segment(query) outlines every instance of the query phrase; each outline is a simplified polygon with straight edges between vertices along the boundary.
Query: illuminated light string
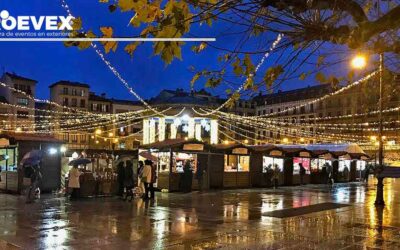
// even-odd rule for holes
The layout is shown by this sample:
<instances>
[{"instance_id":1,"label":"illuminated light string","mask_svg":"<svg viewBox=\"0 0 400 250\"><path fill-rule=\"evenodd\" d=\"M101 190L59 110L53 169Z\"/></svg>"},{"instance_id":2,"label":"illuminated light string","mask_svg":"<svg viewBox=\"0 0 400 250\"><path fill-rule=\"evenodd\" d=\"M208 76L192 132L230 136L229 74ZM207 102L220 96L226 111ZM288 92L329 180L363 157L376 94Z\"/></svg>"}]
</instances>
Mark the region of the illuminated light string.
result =
<instances>
[{"instance_id":1,"label":"illuminated light string","mask_svg":"<svg viewBox=\"0 0 400 250\"><path fill-rule=\"evenodd\" d=\"M258 71L265 61L275 49L276 47L280 42L284 35L282 34L278 34L277 38L275 40L272 44L268 51L264 54L260 61L257 65L254 71L248 75L246 79L242 84L234 93L239 94L244 88L246 84ZM231 100L232 99L234 95L230 96L225 102L215 109L212 110L212 111L201 114L202 115L211 115L225 107Z\"/></svg>"},{"instance_id":2,"label":"illuminated light string","mask_svg":"<svg viewBox=\"0 0 400 250\"><path fill-rule=\"evenodd\" d=\"M119 124L127 122L132 121L132 118L129 118L129 119L116 122L112 121L108 121L104 122L94 123L83 125L78 125L72 124L72 126L60 128L59 130L51 129L47 130L50 132L59 131L65 132L70 131L75 129L76 130L80 131L84 129L91 130L100 127L108 126L112 126L116 124ZM144 116L142 117L137 117L133 120L144 119L142 118L153 117L151 116ZM49 127L49 125L44 125L44 129L45 128ZM32 127L32 123L31 125L26 125L24 126L31 127ZM57 124L56 124L52 126L59 125ZM12 131L12 129L8 130L11 131ZM169 110L170 108L166 109ZM21 128L23 128L22 125Z\"/></svg>"},{"instance_id":3,"label":"illuminated light string","mask_svg":"<svg viewBox=\"0 0 400 250\"><path fill-rule=\"evenodd\" d=\"M0 114L0 116L12 116L30 118L40 118L44 120L40 121L35 121L35 126L60 126L72 125L76 126L80 124L86 124L93 121L97 121L100 119L92 119L83 117L77 118L64 118L57 116L46 116L38 115L20 114L16 114L12 113L10 114ZM138 118L140 118L143 116L131 116L124 119ZM3 123L8 122L12 124L16 123L14 122L16 121L3 120ZM48 118L55 119L58 121L57 122L46 120ZM108 119L103 118L103 120L107 120L104 122L112 122ZM118 119L113 119L112 123L113 122ZM31 124L33 121L30 121ZM33 125L29 125L27 126L31 126Z\"/></svg>"},{"instance_id":4,"label":"illuminated light string","mask_svg":"<svg viewBox=\"0 0 400 250\"><path fill-rule=\"evenodd\" d=\"M43 131L43 130L40 132L55 133L64 133L76 129L79 131L83 129L91 130L99 127L110 126L114 126L119 124L128 122L133 121L131 117L126 120L118 121L119 122L112 121L112 123L109 121L98 123L93 124L93 123L81 126L80 125L77 129L76 126L78 125L70 126L72 127L63 128L58 130L52 129L47 130L49 131ZM147 116L135 117L134 120L140 120L139 123L143 119L149 118L155 116L153 115L149 115ZM173 117L177 116L183 113L185 109L185 108L186 107L182 108L180 112L179 112L175 115ZM163 113L167 112L172 108L170 107L166 109L161 111ZM32 124L28 124L30 125L25 125L28 127L32 127ZM14 130L10 129L6 131L16 131ZM45 128L50 127L47 125L45 125ZM30 132L34 132L39 130L35 130L33 131L29 131ZM114 129L115 128L111 128L109 131ZM26 132L28 132L27 131L23 131Z\"/></svg>"},{"instance_id":5,"label":"illuminated light string","mask_svg":"<svg viewBox=\"0 0 400 250\"><path fill-rule=\"evenodd\" d=\"M242 118L242 117L239 119L232 119L232 114L227 115L223 114L222 115L218 117L222 119L223 115L227 119L231 121L233 121L231 120L247 125L245 126L249 126L248 120ZM255 126L260 126L257 128L260 128L264 130L267 130L271 128L271 127L266 126L265 123L256 123L252 122L254 123L250 123L250 125ZM333 133L319 133L322 134L324 136L328 136L330 135L335 136L335 134ZM349 135L350 138L359 137L359 138L363 138L365 136ZM277 127L272 125L272 128L276 128L280 131L284 130L280 127ZM299 129L297 129L299 131L304 132L303 130ZM346 135L340 134L341 138L342 137ZM288 127L287 130L290 130ZM221 113L223 112L218 112ZM291 129L294 130L295 130L295 129Z\"/></svg>"},{"instance_id":6,"label":"illuminated light string","mask_svg":"<svg viewBox=\"0 0 400 250\"><path fill-rule=\"evenodd\" d=\"M275 128L278 131L283 131L287 130L288 131L292 130L297 131L301 131L302 133L306 132L301 129L289 128L282 129L282 127L279 127L272 125L269 127L267 126L266 128L265 124L259 123L257 125L253 124L253 126L258 126L259 129L264 130L271 130L271 128ZM315 131L315 133L317 133L321 135L322 136L328 136L347 137L352 138L357 137L363 137L365 136L347 135L343 134L327 133L323 133ZM248 125L247 123L240 120L234 120L237 122Z\"/></svg>"},{"instance_id":7,"label":"illuminated light string","mask_svg":"<svg viewBox=\"0 0 400 250\"><path fill-rule=\"evenodd\" d=\"M104 55L100 50L95 43L91 42L90 45L95 51L97 54L112 72L128 90L128 91L147 107L149 109L155 113L162 116L164 115L149 105L139 94L137 94L129 84L120 74L111 63L111 62L106 59ZM62 4L61 4L63 8L64 8L68 15L73 17L73 15L68 5L65 0L61 0Z\"/></svg>"},{"instance_id":8,"label":"illuminated light string","mask_svg":"<svg viewBox=\"0 0 400 250\"><path fill-rule=\"evenodd\" d=\"M301 138L305 137L308 138L314 138L315 136L326 139L327 138L332 138L332 140L337 140L338 137L334 137L330 135L325 135L327 134L321 135L315 132L315 134L311 132L306 133L306 131L302 131L304 135L298 136L297 134L293 134L293 132L285 131L282 130L278 128L272 127L274 128L269 128L268 131L279 132L283 132L283 135L292 137ZM226 120L221 120L223 123L236 128L246 133L250 133L255 135L254 137L246 136L248 135L238 134L245 138L255 140L260 140L260 139L256 137L262 137L265 139L274 139L273 137L261 134L257 134L256 132L249 130L243 128L232 124L225 121ZM234 130L228 129L235 133L238 133ZM344 138L339 138L342 139Z\"/></svg>"},{"instance_id":9,"label":"illuminated light string","mask_svg":"<svg viewBox=\"0 0 400 250\"><path fill-rule=\"evenodd\" d=\"M44 99L39 99L32 96L21 90L15 88L6 84L7 83L0 82L0 86L3 87L5 87L11 90L19 93L36 102L46 103L52 105L66 109L67 109L80 113L88 115L99 115L101 114L97 114L70 107L64 106L52 101Z\"/></svg>"},{"instance_id":10,"label":"illuminated light string","mask_svg":"<svg viewBox=\"0 0 400 250\"><path fill-rule=\"evenodd\" d=\"M305 137L310 138L315 138L317 135L317 138L321 138L325 139L329 138L332 141L338 141L339 137L339 140L356 141L352 135L349 139L341 135L340 136L336 136L336 134L330 134L315 132L314 133L306 131L299 131L294 134L294 132L290 131L291 130L286 131L278 127L270 127L267 129L263 129L265 130L277 132L282 133L283 136L295 137L296 138L301 138ZM247 130L243 128L236 126L223 120L219 120L221 121L229 126L235 127L241 130L246 132L251 133L257 136L256 132L249 130ZM232 130L223 126L225 128L243 137L254 140L259 140L259 139L251 137L248 136L240 133L234 130ZM264 135L258 135L259 136L261 136L265 138L273 139L274 138ZM299 133L301 135L296 135Z\"/></svg>"},{"instance_id":11,"label":"illuminated light string","mask_svg":"<svg viewBox=\"0 0 400 250\"><path fill-rule=\"evenodd\" d=\"M311 104L315 104L329 98L341 93L368 80L374 76L380 71L377 70L360 79L331 93L327 94L323 96L307 102L299 105L298 106L294 106L284 110L271 113L263 115L253 116L254 117L267 117L274 116L286 113L302 107L304 107Z\"/></svg>"},{"instance_id":12,"label":"illuminated light string","mask_svg":"<svg viewBox=\"0 0 400 250\"><path fill-rule=\"evenodd\" d=\"M322 126L343 126L341 127L349 126L360 127L365 126L369 126L374 124L378 124L378 122L365 122L356 124L342 123L310 123L316 118L308 118L298 119L296 118L297 121L309 121L309 123L290 122L292 121L291 117L287 116L281 118L277 118L273 119L274 118L252 119L254 118L250 116L246 116L245 118L253 121L260 122L262 122L270 124L291 125L298 126L307 126L311 127ZM383 110L383 113L394 112L400 110L400 107L394 107L396 108L392 108L385 110ZM382 123L387 124L396 123L400 123L400 120L393 120L391 121L385 121ZM359 116L364 115L368 115L375 114L376 110L372 112L361 114L354 114ZM235 116L239 119L243 119L243 116L234 115L230 113L225 113L230 116ZM220 113L224 113L224 112L219 111ZM281 121L283 120L288 120L286 121ZM351 117L347 117L345 118L349 118Z\"/></svg>"}]
</instances>

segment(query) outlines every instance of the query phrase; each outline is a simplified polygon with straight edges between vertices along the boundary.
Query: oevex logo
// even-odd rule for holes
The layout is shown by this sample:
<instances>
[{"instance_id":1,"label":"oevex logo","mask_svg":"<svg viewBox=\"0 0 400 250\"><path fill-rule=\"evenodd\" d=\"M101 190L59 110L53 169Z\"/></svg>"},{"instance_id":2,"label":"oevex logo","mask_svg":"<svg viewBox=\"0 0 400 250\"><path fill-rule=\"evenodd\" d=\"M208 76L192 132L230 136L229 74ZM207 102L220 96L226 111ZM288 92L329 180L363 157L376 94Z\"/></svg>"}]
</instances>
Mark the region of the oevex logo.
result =
<instances>
[{"instance_id":1,"label":"oevex logo","mask_svg":"<svg viewBox=\"0 0 400 250\"><path fill-rule=\"evenodd\" d=\"M41 30L43 27L47 30L73 30L71 23L73 17L71 16L66 17L62 16L38 16L40 17L32 16L19 16L15 17L11 16L7 10L2 10L0 13L0 29L10 31L16 29L20 31L28 31L32 28L37 31Z\"/></svg>"}]
</instances>

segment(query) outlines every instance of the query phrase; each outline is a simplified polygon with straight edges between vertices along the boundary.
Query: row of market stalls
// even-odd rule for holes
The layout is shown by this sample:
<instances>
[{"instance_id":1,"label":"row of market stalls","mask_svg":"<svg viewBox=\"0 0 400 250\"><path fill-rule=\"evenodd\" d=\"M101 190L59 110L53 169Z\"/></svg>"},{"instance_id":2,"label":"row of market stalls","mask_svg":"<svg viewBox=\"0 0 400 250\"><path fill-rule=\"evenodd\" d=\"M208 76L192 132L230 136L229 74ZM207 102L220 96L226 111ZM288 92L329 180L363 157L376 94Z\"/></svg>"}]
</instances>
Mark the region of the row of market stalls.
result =
<instances>
[{"instance_id":1,"label":"row of market stalls","mask_svg":"<svg viewBox=\"0 0 400 250\"><path fill-rule=\"evenodd\" d=\"M336 182L343 182L356 181L361 179L369 158L357 144L326 144L304 145L267 145L247 146L240 144L230 144L210 145L196 140L173 139L142 146L139 155L139 160L150 159L156 162L158 175L157 188L161 190L179 191L183 178L187 178L185 165L190 164L192 189L198 189L199 180L201 180L203 188L234 188L267 187L272 186L272 174L279 175L279 185L300 185L300 163L306 171L303 177L303 184L312 183L327 183L328 177L328 172L331 172Z\"/></svg>"}]
</instances>

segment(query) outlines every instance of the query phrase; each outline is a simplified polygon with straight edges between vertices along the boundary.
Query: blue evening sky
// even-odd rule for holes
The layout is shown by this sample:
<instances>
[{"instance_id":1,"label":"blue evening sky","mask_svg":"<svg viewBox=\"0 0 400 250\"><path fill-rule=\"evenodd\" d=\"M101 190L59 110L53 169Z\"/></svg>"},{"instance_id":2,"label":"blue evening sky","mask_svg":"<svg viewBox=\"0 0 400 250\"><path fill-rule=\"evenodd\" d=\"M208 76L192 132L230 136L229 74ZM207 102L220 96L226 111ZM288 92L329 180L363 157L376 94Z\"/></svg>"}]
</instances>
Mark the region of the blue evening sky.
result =
<instances>
[{"instance_id":1,"label":"blue evening sky","mask_svg":"<svg viewBox=\"0 0 400 250\"><path fill-rule=\"evenodd\" d=\"M0 67L8 71L38 80L37 96L41 98L48 98L49 94L48 86L59 80L67 80L83 82L91 85L91 89L97 93L105 92L108 96L117 98L134 100L134 98L104 64L92 49L80 50L74 47L66 48L62 43L52 42L5 42L0 44ZM140 95L146 98L152 97L164 89L173 89L180 88L189 89L189 83L193 75L188 69L192 65L201 70L215 66L217 62L217 58L222 52L212 48L207 48L203 53L195 54L190 50L192 43L187 43L182 51L183 61L175 60L169 65L165 65L158 56L152 56L151 43L141 47L137 50L132 58L122 50L125 44L120 44L117 52L106 55L121 74ZM93 29L98 35L100 26L113 26L115 34L125 36L137 33L132 27L127 27L131 14L117 11L111 15L107 8L107 5L98 3L98 0L69 0L68 2L74 15L83 18L84 29ZM0 4L0 10L8 10L11 15L66 15L59 0L2 0ZM216 24L211 29L207 26L196 27L192 29L194 35L205 37L212 37L218 34L220 28L228 28L222 24ZM283 85L282 89L291 89L315 84L315 80L312 78L308 81L291 80ZM236 42L234 37L217 37L216 46L233 46ZM263 69L272 64L277 55L273 55L266 63ZM261 56L253 57L255 63L259 60ZM196 88L202 88L201 81ZM222 91L214 91L214 93L224 93ZM272 33L270 39L274 39Z\"/></svg>"}]
</instances>

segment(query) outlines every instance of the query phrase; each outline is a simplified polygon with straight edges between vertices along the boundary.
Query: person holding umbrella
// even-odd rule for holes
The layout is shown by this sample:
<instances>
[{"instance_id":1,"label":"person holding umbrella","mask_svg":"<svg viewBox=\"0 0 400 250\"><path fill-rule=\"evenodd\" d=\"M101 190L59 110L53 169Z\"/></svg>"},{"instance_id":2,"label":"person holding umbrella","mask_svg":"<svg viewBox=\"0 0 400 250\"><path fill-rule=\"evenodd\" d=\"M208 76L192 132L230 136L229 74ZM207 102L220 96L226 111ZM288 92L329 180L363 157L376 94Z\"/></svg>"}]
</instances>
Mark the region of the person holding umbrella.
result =
<instances>
[{"instance_id":1,"label":"person holding umbrella","mask_svg":"<svg viewBox=\"0 0 400 250\"><path fill-rule=\"evenodd\" d=\"M76 164L74 164L72 169L69 172L69 178L68 187L70 190L71 196L70 194L70 199L76 199L79 197L80 183L79 178L81 174L80 170L78 169L78 165Z\"/></svg>"},{"instance_id":2,"label":"person holding umbrella","mask_svg":"<svg viewBox=\"0 0 400 250\"><path fill-rule=\"evenodd\" d=\"M25 177L30 179L31 183L28 189L27 194L27 198L26 202L29 203L33 202L33 201L37 196L37 194L40 194L39 184L41 179L42 179L42 176L40 172L40 164L42 160L44 154L43 151L39 150L32 150L24 155L24 156L20 162L20 166L21 166Z\"/></svg>"}]
</instances>

